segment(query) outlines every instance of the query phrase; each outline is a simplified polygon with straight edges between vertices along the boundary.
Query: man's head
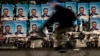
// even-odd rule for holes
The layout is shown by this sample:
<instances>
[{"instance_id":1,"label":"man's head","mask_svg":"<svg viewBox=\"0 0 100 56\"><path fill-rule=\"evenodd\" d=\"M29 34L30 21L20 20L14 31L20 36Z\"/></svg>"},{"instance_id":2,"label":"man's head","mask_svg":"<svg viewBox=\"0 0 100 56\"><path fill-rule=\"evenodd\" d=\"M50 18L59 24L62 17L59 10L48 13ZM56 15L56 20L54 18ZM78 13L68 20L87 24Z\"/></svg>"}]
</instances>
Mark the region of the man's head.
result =
<instances>
[{"instance_id":1,"label":"man's head","mask_svg":"<svg viewBox=\"0 0 100 56\"><path fill-rule=\"evenodd\" d=\"M5 32L10 32L10 27L11 26L7 25L5 27Z\"/></svg>"},{"instance_id":2,"label":"man's head","mask_svg":"<svg viewBox=\"0 0 100 56\"><path fill-rule=\"evenodd\" d=\"M20 8L18 10L18 15L23 15L23 10L24 9Z\"/></svg>"},{"instance_id":3,"label":"man's head","mask_svg":"<svg viewBox=\"0 0 100 56\"><path fill-rule=\"evenodd\" d=\"M31 10L32 16L36 16L36 9L33 9Z\"/></svg>"},{"instance_id":4,"label":"man's head","mask_svg":"<svg viewBox=\"0 0 100 56\"><path fill-rule=\"evenodd\" d=\"M93 6L91 8L91 13L96 13L96 8L97 7Z\"/></svg>"},{"instance_id":5,"label":"man's head","mask_svg":"<svg viewBox=\"0 0 100 56\"><path fill-rule=\"evenodd\" d=\"M72 10L72 6L67 6L67 9Z\"/></svg>"},{"instance_id":6,"label":"man's head","mask_svg":"<svg viewBox=\"0 0 100 56\"><path fill-rule=\"evenodd\" d=\"M44 8L43 11L43 15L48 15L48 8Z\"/></svg>"},{"instance_id":7,"label":"man's head","mask_svg":"<svg viewBox=\"0 0 100 56\"><path fill-rule=\"evenodd\" d=\"M32 31L37 31L37 26L38 25L34 24L32 26Z\"/></svg>"},{"instance_id":8,"label":"man's head","mask_svg":"<svg viewBox=\"0 0 100 56\"><path fill-rule=\"evenodd\" d=\"M96 21L93 21L92 24L92 28L96 28L97 24Z\"/></svg>"},{"instance_id":9,"label":"man's head","mask_svg":"<svg viewBox=\"0 0 100 56\"><path fill-rule=\"evenodd\" d=\"M17 32L21 32L22 30L22 26L21 25L17 25Z\"/></svg>"},{"instance_id":10,"label":"man's head","mask_svg":"<svg viewBox=\"0 0 100 56\"><path fill-rule=\"evenodd\" d=\"M7 15L6 16L8 15L8 10L9 9L5 8L3 10L3 15Z\"/></svg>"},{"instance_id":11,"label":"man's head","mask_svg":"<svg viewBox=\"0 0 100 56\"><path fill-rule=\"evenodd\" d=\"M79 13L82 14L84 14L84 7L80 7L79 9Z\"/></svg>"}]
</instances>

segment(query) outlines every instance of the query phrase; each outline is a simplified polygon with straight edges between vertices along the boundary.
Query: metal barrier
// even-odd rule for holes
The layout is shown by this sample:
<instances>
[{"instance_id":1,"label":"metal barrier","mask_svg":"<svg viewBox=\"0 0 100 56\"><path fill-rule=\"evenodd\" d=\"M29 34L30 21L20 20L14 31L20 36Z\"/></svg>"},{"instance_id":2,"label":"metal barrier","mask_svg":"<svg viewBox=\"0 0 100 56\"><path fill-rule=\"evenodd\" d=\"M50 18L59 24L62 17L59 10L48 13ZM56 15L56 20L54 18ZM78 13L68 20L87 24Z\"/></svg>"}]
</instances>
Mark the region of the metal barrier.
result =
<instances>
[{"instance_id":1,"label":"metal barrier","mask_svg":"<svg viewBox=\"0 0 100 56\"><path fill-rule=\"evenodd\" d=\"M64 35L63 36L62 38L64 39L59 40L56 38L56 34L54 33L48 33L48 36L46 37L42 37L38 35L31 35L27 37L20 37L16 36L18 37L14 36L9 36L8 34L4 40L0 40L0 44L2 47L2 43L4 45L9 44L13 46L16 46L18 48L53 48L57 47L61 44L63 46L68 48L69 47L77 48L78 47L100 47L100 35L98 34L93 33L89 32L87 32L81 33L81 34L84 34L82 35L80 35L80 34L80 33L81 32L69 32Z\"/></svg>"}]
</instances>

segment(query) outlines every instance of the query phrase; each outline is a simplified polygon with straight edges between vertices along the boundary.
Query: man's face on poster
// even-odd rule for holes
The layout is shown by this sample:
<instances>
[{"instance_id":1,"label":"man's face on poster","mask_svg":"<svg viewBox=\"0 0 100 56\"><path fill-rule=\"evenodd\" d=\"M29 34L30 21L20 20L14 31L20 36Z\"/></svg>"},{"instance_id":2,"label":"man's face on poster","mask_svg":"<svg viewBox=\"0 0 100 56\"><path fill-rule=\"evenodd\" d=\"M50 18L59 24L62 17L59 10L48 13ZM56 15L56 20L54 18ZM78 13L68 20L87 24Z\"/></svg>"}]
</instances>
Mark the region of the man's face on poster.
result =
<instances>
[{"instance_id":1,"label":"man's face on poster","mask_svg":"<svg viewBox=\"0 0 100 56\"><path fill-rule=\"evenodd\" d=\"M92 28L96 28L97 27L97 23L95 22L92 23Z\"/></svg>"},{"instance_id":2,"label":"man's face on poster","mask_svg":"<svg viewBox=\"0 0 100 56\"><path fill-rule=\"evenodd\" d=\"M8 13L8 9L4 9L3 11L3 15L6 15L7 17Z\"/></svg>"},{"instance_id":3,"label":"man's face on poster","mask_svg":"<svg viewBox=\"0 0 100 56\"><path fill-rule=\"evenodd\" d=\"M5 32L10 32L10 26L6 26L8 27L5 27Z\"/></svg>"},{"instance_id":4,"label":"man's face on poster","mask_svg":"<svg viewBox=\"0 0 100 56\"><path fill-rule=\"evenodd\" d=\"M48 15L48 9L46 8L43 9L43 14L46 15Z\"/></svg>"},{"instance_id":5,"label":"man's face on poster","mask_svg":"<svg viewBox=\"0 0 100 56\"><path fill-rule=\"evenodd\" d=\"M23 15L23 9L18 9L18 15Z\"/></svg>"},{"instance_id":6,"label":"man's face on poster","mask_svg":"<svg viewBox=\"0 0 100 56\"><path fill-rule=\"evenodd\" d=\"M37 25L33 25L32 28L33 31L37 31Z\"/></svg>"},{"instance_id":7,"label":"man's face on poster","mask_svg":"<svg viewBox=\"0 0 100 56\"><path fill-rule=\"evenodd\" d=\"M79 12L82 14L84 14L84 8L82 6L80 9L79 7Z\"/></svg>"},{"instance_id":8,"label":"man's face on poster","mask_svg":"<svg viewBox=\"0 0 100 56\"><path fill-rule=\"evenodd\" d=\"M17 26L17 32L21 32L22 30L22 26Z\"/></svg>"},{"instance_id":9,"label":"man's face on poster","mask_svg":"<svg viewBox=\"0 0 100 56\"><path fill-rule=\"evenodd\" d=\"M32 12L31 12L33 16L36 16L36 10L32 10Z\"/></svg>"},{"instance_id":10,"label":"man's face on poster","mask_svg":"<svg viewBox=\"0 0 100 56\"><path fill-rule=\"evenodd\" d=\"M92 7L91 10L92 13L96 13L96 7Z\"/></svg>"}]
</instances>

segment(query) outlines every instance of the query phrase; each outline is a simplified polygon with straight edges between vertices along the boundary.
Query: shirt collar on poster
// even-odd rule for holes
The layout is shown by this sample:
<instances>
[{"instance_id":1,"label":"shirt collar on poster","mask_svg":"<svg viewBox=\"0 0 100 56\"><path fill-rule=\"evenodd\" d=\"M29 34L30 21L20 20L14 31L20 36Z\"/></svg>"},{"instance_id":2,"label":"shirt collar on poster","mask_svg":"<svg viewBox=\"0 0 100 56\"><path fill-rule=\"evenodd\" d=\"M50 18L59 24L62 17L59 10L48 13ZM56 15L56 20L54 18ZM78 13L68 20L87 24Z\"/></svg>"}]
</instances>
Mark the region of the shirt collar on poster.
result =
<instances>
[{"instance_id":1,"label":"shirt collar on poster","mask_svg":"<svg viewBox=\"0 0 100 56\"><path fill-rule=\"evenodd\" d=\"M7 17L7 15L4 15L4 17Z\"/></svg>"},{"instance_id":2,"label":"shirt collar on poster","mask_svg":"<svg viewBox=\"0 0 100 56\"><path fill-rule=\"evenodd\" d=\"M23 17L23 15L18 15L18 17Z\"/></svg>"},{"instance_id":3,"label":"shirt collar on poster","mask_svg":"<svg viewBox=\"0 0 100 56\"><path fill-rule=\"evenodd\" d=\"M31 32L36 33L37 31L38 30L34 31L34 30Z\"/></svg>"},{"instance_id":4,"label":"shirt collar on poster","mask_svg":"<svg viewBox=\"0 0 100 56\"><path fill-rule=\"evenodd\" d=\"M6 34L10 34L10 32L6 32Z\"/></svg>"},{"instance_id":5,"label":"shirt collar on poster","mask_svg":"<svg viewBox=\"0 0 100 56\"><path fill-rule=\"evenodd\" d=\"M32 18L35 18L37 16L32 15Z\"/></svg>"},{"instance_id":6,"label":"shirt collar on poster","mask_svg":"<svg viewBox=\"0 0 100 56\"><path fill-rule=\"evenodd\" d=\"M80 14L82 16L85 14Z\"/></svg>"},{"instance_id":7,"label":"shirt collar on poster","mask_svg":"<svg viewBox=\"0 0 100 56\"><path fill-rule=\"evenodd\" d=\"M21 34L21 32L16 32L19 34Z\"/></svg>"},{"instance_id":8,"label":"shirt collar on poster","mask_svg":"<svg viewBox=\"0 0 100 56\"><path fill-rule=\"evenodd\" d=\"M97 15L97 13L90 13L93 15Z\"/></svg>"}]
</instances>

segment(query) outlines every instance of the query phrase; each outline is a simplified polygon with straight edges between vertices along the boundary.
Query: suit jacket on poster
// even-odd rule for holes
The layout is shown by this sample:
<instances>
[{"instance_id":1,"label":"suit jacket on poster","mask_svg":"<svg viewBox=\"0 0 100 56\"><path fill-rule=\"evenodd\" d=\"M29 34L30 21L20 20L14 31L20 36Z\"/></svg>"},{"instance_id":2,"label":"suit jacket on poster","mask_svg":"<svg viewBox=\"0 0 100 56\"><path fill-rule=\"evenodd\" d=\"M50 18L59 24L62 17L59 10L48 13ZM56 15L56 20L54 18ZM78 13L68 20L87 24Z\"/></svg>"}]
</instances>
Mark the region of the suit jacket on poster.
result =
<instances>
[{"instance_id":1,"label":"suit jacket on poster","mask_svg":"<svg viewBox=\"0 0 100 56\"><path fill-rule=\"evenodd\" d=\"M22 16L17 15L16 18L22 17L26 17L22 15L20 15Z\"/></svg>"},{"instance_id":2,"label":"suit jacket on poster","mask_svg":"<svg viewBox=\"0 0 100 56\"><path fill-rule=\"evenodd\" d=\"M97 28L91 28L90 31L95 30L100 30Z\"/></svg>"},{"instance_id":3,"label":"suit jacket on poster","mask_svg":"<svg viewBox=\"0 0 100 56\"><path fill-rule=\"evenodd\" d=\"M15 32L15 34L23 34L25 33L19 32Z\"/></svg>"},{"instance_id":4,"label":"suit jacket on poster","mask_svg":"<svg viewBox=\"0 0 100 56\"><path fill-rule=\"evenodd\" d=\"M3 33L4 35L11 34L13 33L10 32L7 32Z\"/></svg>"},{"instance_id":5,"label":"suit jacket on poster","mask_svg":"<svg viewBox=\"0 0 100 56\"><path fill-rule=\"evenodd\" d=\"M99 14L97 13L93 13L95 14L90 13L90 16L97 15Z\"/></svg>"},{"instance_id":6,"label":"suit jacket on poster","mask_svg":"<svg viewBox=\"0 0 100 56\"><path fill-rule=\"evenodd\" d=\"M78 14L77 16L79 17L80 16L87 16L84 14Z\"/></svg>"},{"instance_id":7,"label":"suit jacket on poster","mask_svg":"<svg viewBox=\"0 0 100 56\"><path fill-rule=\"evenodd\" d=\"M9 17L11 16L6 16L2 15L1 18Z\"/></svg>"},{"instance_id":8,"label":"suit jacket on poster","mask_svg":"<svg viewBox=\"0 0 100 56\"><path fill-rule=\"evenodd\" d=\"M30 16L30 18L38 18L38 16Z\"/></svg>"},{"instance_id":9,"label":"suit jacket on poster","mask_svg":"<svg viewBox=\"0 0 100 56\"><path fill-rule=\"evenodd\" d=\"M51 17L48 15L42 15L41 17L43 18L44 17Z\"/></svg>"}]
</instances>

